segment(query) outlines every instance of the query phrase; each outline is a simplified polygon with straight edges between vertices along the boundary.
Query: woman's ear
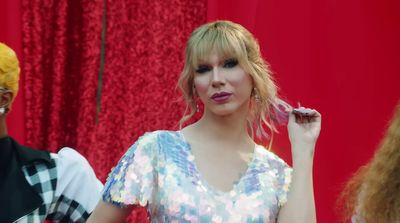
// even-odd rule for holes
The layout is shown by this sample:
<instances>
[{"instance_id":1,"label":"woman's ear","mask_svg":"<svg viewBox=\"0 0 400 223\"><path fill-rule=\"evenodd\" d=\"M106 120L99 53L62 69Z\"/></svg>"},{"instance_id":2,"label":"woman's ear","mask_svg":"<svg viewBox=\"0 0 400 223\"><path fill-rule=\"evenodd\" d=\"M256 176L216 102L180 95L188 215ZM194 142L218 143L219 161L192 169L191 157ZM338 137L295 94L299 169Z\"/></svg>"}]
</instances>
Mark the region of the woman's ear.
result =
<instances>
[{"instance_id":1,"label":"woman's ear","mask_svg":"<svg viewBox=\"0 0 400 223\"><path fill-rule=\"evenodd\" d=\"M12 101L13 97L13 93L10 91L0 91L0 108L8 108L10 105Z\"/></svg>"}]
</instances>

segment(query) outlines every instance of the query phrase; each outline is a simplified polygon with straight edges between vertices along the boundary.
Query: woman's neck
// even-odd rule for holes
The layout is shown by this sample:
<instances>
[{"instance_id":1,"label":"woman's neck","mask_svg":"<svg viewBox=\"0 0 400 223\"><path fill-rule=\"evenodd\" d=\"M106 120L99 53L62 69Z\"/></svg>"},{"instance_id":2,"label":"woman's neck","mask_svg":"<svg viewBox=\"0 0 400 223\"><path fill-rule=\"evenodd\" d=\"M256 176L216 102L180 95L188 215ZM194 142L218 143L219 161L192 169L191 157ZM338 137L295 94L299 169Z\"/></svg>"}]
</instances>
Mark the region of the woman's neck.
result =
<instances>
[{"instance_id":1,"label":"woman's neck","mask_svg":"<svg viewBox=\"0 0 400 223\"><path fill-rule=\"evenodd\" d=\"M5 115L1 115L0 118L0 138L3 138L9 135L7 133L6 120Z\"/></svg>"},{"instance_id":2,"label":"woman's neck","mask_svg":"<svg viewBox=\"0 0 400 223\"><path fill-rule=\"evenodd\" d=\"M219 141L226 141L233 142L237 141L240 142L251 140L251 138L248 133L247 124L247 110L239 111L229 115L224 116L216 115L211 112L206 110L204 114L200 120L196 123L194 127L198 129L201 133L201 134L210 139L216 139Z\"/></svg>"}]
</instances>

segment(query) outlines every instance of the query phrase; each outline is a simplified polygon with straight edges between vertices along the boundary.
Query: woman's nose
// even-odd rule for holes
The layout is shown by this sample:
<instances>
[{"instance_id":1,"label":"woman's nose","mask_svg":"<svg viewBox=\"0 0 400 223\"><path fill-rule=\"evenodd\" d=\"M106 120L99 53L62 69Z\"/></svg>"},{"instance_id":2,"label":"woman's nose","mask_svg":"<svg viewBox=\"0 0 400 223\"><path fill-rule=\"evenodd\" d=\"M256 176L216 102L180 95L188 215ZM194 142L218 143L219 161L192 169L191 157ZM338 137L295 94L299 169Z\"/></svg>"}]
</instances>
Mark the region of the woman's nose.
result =
<instances>
[{"instance_id":1,"label":"woman's nose","mask_svg":"<svg viewBox=\"0 0 400 223\"><path fill-rule=\"evenodd\" d=\"M212 70L212 86L215 87L219 87L224 85L225 83L225 81L223 73L222 73L217 67Z\"/></svg>"}]
</instances>

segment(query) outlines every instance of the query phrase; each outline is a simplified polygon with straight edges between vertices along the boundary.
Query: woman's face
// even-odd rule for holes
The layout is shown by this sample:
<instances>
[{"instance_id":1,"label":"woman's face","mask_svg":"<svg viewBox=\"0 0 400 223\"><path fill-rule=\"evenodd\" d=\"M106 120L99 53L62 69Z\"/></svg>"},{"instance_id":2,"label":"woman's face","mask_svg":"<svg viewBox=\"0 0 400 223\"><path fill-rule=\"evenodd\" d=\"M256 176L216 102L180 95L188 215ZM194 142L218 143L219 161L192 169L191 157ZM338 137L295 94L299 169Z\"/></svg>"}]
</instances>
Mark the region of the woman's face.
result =
<instances>
[{"instance_id":1,"label":"woman's face","mask_svg":"<svg viewBox=\"0 0 400 223\"><path fill-rule=\"evenodd\" d=\"M209 111L217 115L226 116L224 115L229 115L239 110L248 109L248 106L252 90L252 78L240 67L237 59L232 57L223 58L219 58L216 53L212 53L205 61L201 61L195 70L194 83L195 91L204 104L205 113Z\"/></svg>"}]
</instances>

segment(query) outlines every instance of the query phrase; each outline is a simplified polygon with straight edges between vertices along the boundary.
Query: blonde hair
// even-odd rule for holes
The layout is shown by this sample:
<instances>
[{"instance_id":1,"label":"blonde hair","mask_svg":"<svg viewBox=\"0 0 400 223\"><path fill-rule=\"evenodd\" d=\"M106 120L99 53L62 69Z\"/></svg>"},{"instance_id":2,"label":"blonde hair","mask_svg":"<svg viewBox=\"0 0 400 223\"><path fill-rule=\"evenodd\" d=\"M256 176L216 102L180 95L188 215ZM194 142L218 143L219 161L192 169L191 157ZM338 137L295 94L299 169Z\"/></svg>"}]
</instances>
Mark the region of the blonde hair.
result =
<instances>
[{"instance_id":1,"label":"blonde hair","mask_svg":"<svg viewBox=\"0 0 400 223\"><path fill-rule=\"evenodd\" d=\"M4 44L0 42L0 87L4 88L12 92L13 93L13 97L14 99L18 91L18 84L20 71L19 62L16 54L11 48Z\"/></svg>"},{"instance_id":2,"label":"blonde hair","mask_svg":"<svg viewBox=\"0 0 400 223\"><path fill-rule=\"evenodd\" d=\"M256 104L253 96L250 105L250 114L248 120L249 127L253 133L253 128L254 123L258 129L264 124L271 130L275 130L270 115L270 107L277 103L277 88L272 78L271 72L268 65L261 55L259 44L252 34L241 25L228 21L217 21L205 24L193 31L187 43L185 53L185 65L178 81L178 85L182 91L187 106L184 114L180 122L181 128L183 123L192 118L196 111L195 93L193 88L195 71L200 62L206 59L213 51L221 58L234 57L238 60L239 64L252 78L255 90L252 95L257 94L258 100Z\"/></svg>"},{"instance_id":3,"label":"blonde hair","mask_svg":"<svg viewBox=\"0 0 400 223\"><path fill-rule=\"evenodd\" d=\"M361 168L349 181L340 196L339 203L342 209L344 222L348 222L353 214L357 211L357 213L362 220L367 223L378 222L400 222L400 101L397 106L395 114L378 149L373 158L369 163Z\"/></svg>"}]
</instances>

